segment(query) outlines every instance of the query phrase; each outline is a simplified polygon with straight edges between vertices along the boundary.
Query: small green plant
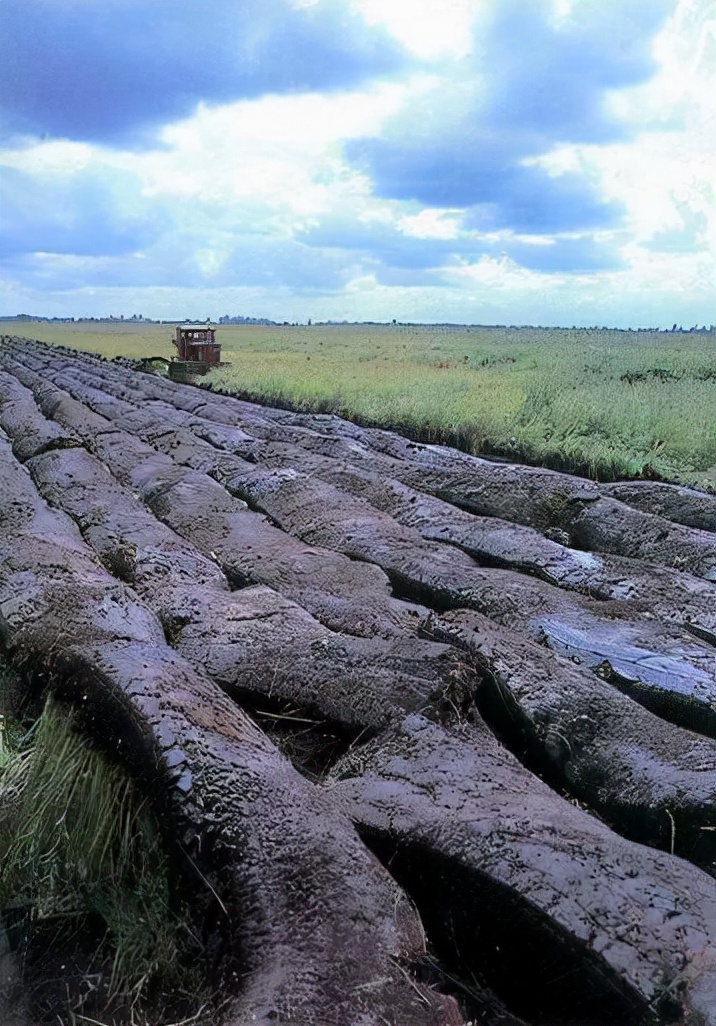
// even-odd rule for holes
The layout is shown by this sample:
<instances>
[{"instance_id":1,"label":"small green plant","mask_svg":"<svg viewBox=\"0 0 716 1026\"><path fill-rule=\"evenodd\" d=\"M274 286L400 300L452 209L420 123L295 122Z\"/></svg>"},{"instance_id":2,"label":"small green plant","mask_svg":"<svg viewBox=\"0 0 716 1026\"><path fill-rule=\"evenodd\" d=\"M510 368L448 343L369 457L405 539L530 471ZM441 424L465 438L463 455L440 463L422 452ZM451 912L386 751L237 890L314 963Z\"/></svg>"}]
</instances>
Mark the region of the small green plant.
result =
<instances>
[{"instance_id":1,"label":"small green plant","mask_svg":"<svg viewBox=\"0 0 716 1026\"><path fill-rule=\"evenodd\" d=\"M49 700L34 727L22 734L7 718L0 719L0 910L6 918L19 911L25 917L27 937L56 935L61 945L91 924L90 934L98 939L93 964L95 1003L101 994L102 1007L91 1006L95 1015L121 1009L121 1022L137 1022L147 1008L159 1008L163 994L201 992L200 981L187 972L184 962L190 933L186 920L174 910L170 892L170 867L154 818L128 773L101 753L90 748L77 729L74 715L54 700ZM67 1007L68 1023L81 1009Z\"/></svg>"}]
</instances>

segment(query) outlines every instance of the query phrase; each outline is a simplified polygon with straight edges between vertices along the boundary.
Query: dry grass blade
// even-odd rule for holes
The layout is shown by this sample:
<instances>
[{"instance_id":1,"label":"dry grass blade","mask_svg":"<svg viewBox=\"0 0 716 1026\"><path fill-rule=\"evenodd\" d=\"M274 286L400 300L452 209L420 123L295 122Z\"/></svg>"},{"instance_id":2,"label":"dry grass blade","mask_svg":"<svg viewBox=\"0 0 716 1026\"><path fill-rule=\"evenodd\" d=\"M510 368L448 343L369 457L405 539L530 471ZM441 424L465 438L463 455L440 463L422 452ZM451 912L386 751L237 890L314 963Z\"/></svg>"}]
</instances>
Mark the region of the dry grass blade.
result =
<instances>
[{"instance_id":1,"label":"dry grass blade","mask_svg":"<svg viewBox=\"0 0 716 1026\"><path fill-rule=\"evenodd\" d=\"M5 720L0 721L0 909L29 909L34 924L79 924L90 919L104 924L105 936L96 955L104 976L103 989L107 1005L122 1005L141 1018L150 993L158 990L186 992L187 986L200 988L197 980L181 965L182 943L195 940L189 926L171 908L168 861L148 805L125 770L85 744L68 710L50 699L34 731L18 745L11 739ZM79 1007L67 1013L74 1020ZM84 1014L83 1022L97 1021Z\"/></svg>"}]
</instances>

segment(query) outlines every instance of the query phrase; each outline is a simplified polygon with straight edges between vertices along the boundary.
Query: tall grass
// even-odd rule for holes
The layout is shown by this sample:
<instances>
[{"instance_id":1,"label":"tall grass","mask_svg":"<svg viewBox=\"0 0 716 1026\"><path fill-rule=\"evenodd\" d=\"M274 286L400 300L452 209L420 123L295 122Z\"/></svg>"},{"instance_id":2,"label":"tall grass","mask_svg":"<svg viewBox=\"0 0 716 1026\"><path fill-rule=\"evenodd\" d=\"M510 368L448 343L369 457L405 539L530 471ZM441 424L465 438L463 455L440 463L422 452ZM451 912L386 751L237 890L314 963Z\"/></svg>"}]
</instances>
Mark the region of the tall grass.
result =
<instances>
[{"instance_id":1,"label":"tall grass","mask_svg":"<svg viewBox=\"0 0 716 1026\"><path fill-rule=\"evenodd\" d=\"M146 803L125 771L86 745L67 710L50 699L36 724L22 736L3 719L0 725L0 908L5 916L15 908L28 917L28 931L51 924L61 938L83 930L83 923L104 924L92 970L102 977L104 1009L119 1007L139 1016L162 991L188 994L201 988L198 979L183 966L188 927L176 913L170 893L169 864L154 820ZM63 923L72 928L63 934Z\"/></svg>"},{"instance_id":2,"label":"tall grass","mask_svg":"<svg viewBox=\"0 0 716 1026\"><path fill-rule=\"evenodd\" d=\"M38 322L10 322L0 323L0 333L17 335L37 339L53 345L61 345L97 353L107 357L126 356L137 359L147 356L162 356L169 358L177 353L171 341L175 332L172 326L137 322Z\"/></svg>"},{"instance_id":3,"label":"tall grass","mask_svg":"<svg viewBox=\"0 0 716 1026\"><path fill-rule=\"evenodd\" d=\"M260 336L245 335L241 346L227 333L224 357L233 364L210 374L212 386L301 408L329 411L366 422L415 432L425 439L459 444L473 452L486 452L589 474L601 478L653 476L716 488L716 338L713 334L519 329L495 329L403 326L318 328L264 329Z\"/></svg>"},{"instance_id":4,"label":"tall grass","mask_svg":"<svg viewBox=\"0 0 716 1026\"><path fill-rule=\"evenodd\" d=\"M519 413L515 435L518 444L545 461L563 456L583 461L594 476L606 476L651 474L713 487L716 483L716 418L707 412L716 408L716 381L703 373L711 368L696 360L694 368L681 367L675 376L661 377L665 365L687 362L665 359L665 354L601 353L600 366L586 365L580 377L574 371L574 363L555 357L554 371L537 370L525 390L525 399Z\"/></svg>"},{"instance_id":5,"label":"tall grass","mask_svg":"<svg viewBox=\"0 0 716 1026\"><path fill-rule=\"evenodd\" d=\"M452 442L475 452L493 453L608 478L646 474L716 489L716 334L592 329L493 328L442 325L226 326L217 329L229 367L214 370L207 379L212 385L263 401L286 403L301 409L335 412L354 419L416 433L427 440ZM172 355L171 325L35 323L21 326L26 335L113 355Z\"/></svg>"}]
</instances>

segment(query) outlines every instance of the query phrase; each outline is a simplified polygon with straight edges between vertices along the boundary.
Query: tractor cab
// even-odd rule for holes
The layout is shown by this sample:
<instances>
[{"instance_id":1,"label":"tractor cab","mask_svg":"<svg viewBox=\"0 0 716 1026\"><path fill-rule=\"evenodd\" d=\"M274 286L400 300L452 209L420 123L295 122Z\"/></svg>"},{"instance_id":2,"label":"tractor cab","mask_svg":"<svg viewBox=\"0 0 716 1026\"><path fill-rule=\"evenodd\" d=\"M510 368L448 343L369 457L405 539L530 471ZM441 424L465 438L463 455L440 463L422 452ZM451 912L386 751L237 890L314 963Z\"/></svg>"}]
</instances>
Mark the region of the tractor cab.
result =
<instances>
[{"instance_id":1,"label":"tractor cab","mask_svg":"<svg viewBox=\"0 0 716 1026\"><path fill-rule=\"evenodd\" d=\"M177 352L177 360L205 363L211 366L220 364L221 344L215 340L215 329L206 325L190 324L177 326L174 342Z\"/></svg>"},{"instance_id":2,"label":"tractor cab","mask_svg":"<svg viewBox=\"0 0 716 1026\"><path fill-rule=\"evenodd\" d=\"M170 361L168 371L170 379L181 381L186 381L197 375L205 374L210 368L221 365L221 344L215 340L215 328L205 324L184 324L176 327L176 334L173 342L178 354Z\"/></svg>"}]
</instances>

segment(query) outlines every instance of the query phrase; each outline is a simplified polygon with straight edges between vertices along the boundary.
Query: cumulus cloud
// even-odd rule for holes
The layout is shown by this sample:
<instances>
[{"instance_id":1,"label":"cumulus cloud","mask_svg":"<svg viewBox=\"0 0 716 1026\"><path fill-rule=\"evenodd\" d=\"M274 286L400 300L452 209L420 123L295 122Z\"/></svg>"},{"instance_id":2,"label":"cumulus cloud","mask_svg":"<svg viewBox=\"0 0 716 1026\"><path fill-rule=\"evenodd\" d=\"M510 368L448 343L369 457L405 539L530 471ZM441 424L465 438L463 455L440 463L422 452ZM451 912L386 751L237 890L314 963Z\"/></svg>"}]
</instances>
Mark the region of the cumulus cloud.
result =
<instances>
[{"instance_id":1,"label":"cumulus cloud","mask_svg":"<svg viewBox=\"0 0 716 1026\"><path fill-rule=\"evenodd\" d=\"M397 224L391 220L377 219L356 219L346 215L338 216L334 215L323 219L317 226L302 230L299 236L306 246L354 252L388 267L403 269L421 270L438 267L464 250L475 252L475 246L469 241L458 239L431 239L417 238L400 231Z\"/></svg>"},{"instance_id":2,"label":"cumulus cloud","mask_svg":"<svg viewBox=\"0 0 716 1026\"><path fill-rule=\"evenodd\" d=\"M485 228L511 226L517 231L568 231L613 224L618 212L613 203L604 202L593 185L575 173L552 176L527 161L563 142L603 142L627 135L628 123L616 116L607 103L609 91L639 82L656 69L650 52L654 34L672 5L663 0L603 0L598 4L577 4L571 14L557 20L549 0L503 0L475 23L472 54L450 66L432 89L398 114L382 138L352 141L347 154L374 180L376 192L386 197L417 200L429 206L474 207L472 222Z\"/></svg>"},{"instance_id":3,"label":"cumulus cloud","mask_svg":"<svg viewBox=\"0 0 716 1026\"><path fill-rule=\"evenodd\" d=\"M190 114L200 102L210 105L263 94L346 88L374 75L396 72L405 61L400 47L387 33L369 26L347 7L324 0L306 8L281 0L188 0L113 0L101 4L93 0L4 0L0 7L0 89L4 98L4 132L140 145L147 145L149 129Z\"/></svg>"},{"instance_id":4,"label":"cumulus cloud","mask_svg":"<svg viewBox=\"0 0 716 1026\"><path fill-rule=\"evenodd\" d=\"M715 22L707 0L290 0L151 0L22 0L2 0L5 127L10 138L0 175L5 308L64 314L140 309L149 315L235 311L278 319L319 318L637 323L710 320L716 217L711 179L713 120Z\"/></svg>"},{"instance_id":5,"label":"cumulus cloud","mask_svg":"<svg viewBox=\"0 0 716 1026\"><path fill-rule=\"evenodd\" d=\"M469 222L454 227L450 234L417 235L404 232L405 221L420 224L420 215L392 220L378 219L358 220L335 216L323 219L319 225L301 231L298 236L307 246L357 252L363 261L372 263L380 280L398 281L398 276L387 271L438 272L460 264L468 264L486 257L497 259L504 257L523 267L539 271L593 272L621 267L624 263L619 251L618 239L609 234L602 237L521 234L512 230L483 232L469 230Z\"/></svg>"},{"instance_id":6,"label":"cumulus cloud","mask_svg":"<svg viewBox=\"0 0 716 1026\"><path fill-rule=\"evenodd\" d=\"M87 256L118 255L135 251L148 243L169 225L167 211L149 205L133 196L135 185L133 178L125 173L108 177L94 169L83 174L34 177L11 167L4 167L0 182L0 193L3 211L3 230L0 236L0 258L24 252L39 252Z\"/></svg>"},{"instance_id":7,"label":"cumulus cloud","mask_svg":"<svg viewBox=\"0 0 716 1026\"><path fill-rule=\"evenodd\" d=\"M90 287L141 290L152 287L172 289L255 287L268 291L286 288L305 294L341 289L352 274L343 261L331 255L308 249L294 242L250 236L232 238L230 246L223 250L212 240L203 239L192 232L165 237L146 251L112 254L108 248L102 255L50 252L9 254L2 262L4 274L8 280L21 278L25 285L38 290L48 287L70 291Z\"/></svg>"}]
</instances>

